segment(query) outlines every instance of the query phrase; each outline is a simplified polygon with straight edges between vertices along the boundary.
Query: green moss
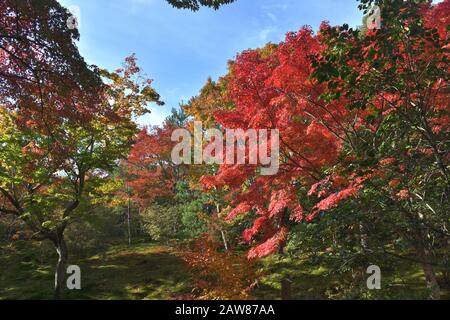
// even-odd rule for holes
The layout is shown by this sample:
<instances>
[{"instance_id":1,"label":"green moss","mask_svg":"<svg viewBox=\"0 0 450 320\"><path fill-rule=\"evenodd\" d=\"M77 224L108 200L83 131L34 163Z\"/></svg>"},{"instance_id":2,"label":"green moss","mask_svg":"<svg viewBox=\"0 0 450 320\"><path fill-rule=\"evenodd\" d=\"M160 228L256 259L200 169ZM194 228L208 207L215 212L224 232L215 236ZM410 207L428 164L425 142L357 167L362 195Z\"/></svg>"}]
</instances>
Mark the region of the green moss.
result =
<instances>
[{"instance_id":1,"label":"green moss","mask_svg":"<svg viewBox=\"0 0 450 320\"><path fill-rule=\"evenodd\" d=\"M313 264L301 257L290 257L280 260L276 257L269 257L261 261L261 268L265 270L267 275L263 276L253 294L258 299L280 299L281 281L286 276L291 282L292 298L300 300L321 299L426 299L429 293L425 285L423 273L419 265L403 260L397 260L394 268L382 268L382 290L367 290L365 270L359 270L363 275L362 280L355 280L350 273L342 273L336 274L323 266ZM448 288L441 288L441 299L448 299L450 295Z\"/></svg>"},{"instance_id":2,"label":"green moss","mask_svg":"<svg viewBox=\"0 0 450 320\"><path fill-rule=\"evenodd\" d=\"M169 247L153 244L138 244L133 246L121 245L113 245L103 252L84 259L71 258L69 263L80 265L82 273L82 291L65 291L64 299L103 299L107 300L122 299L169 299L189 294L192 290L191 277L184 263ZM258 299L280 299L281 279L287 276L291 281L293 299L424 299L428 294L420 265L405 261L398 261L394 267L382 269L382 290L370 291L366 289L364 280L359 284L347 273L336 274L322 265L312 263L303 257L290 257L280 260L275 256L261 260L259 264L264 273L252 295ZM53 298L54 264L57 256L51 251L45 252L35 244L19 242L13 246L0 247L0 299L49 299ZM449 290L442 289L442 299L450 299Z\"/></svg>"},{"instance_id":3,"label":"green moss","mask_svg":"<svg viewBox=\"0 0 450 320\"><path fill-rule=\"evenodd\" d=\"M82 291L65 291L64 299L168 299L191 291L189 274L186 270L183 262L172 253L170 249L162 246L141 244L134 246L113 246L103 255L98 255L78 261L72 260L68 263L80 265L82 275ZM0 299L51 299L53 295L52 289L54 268L49 264L40 264L36 257L32 247L20 247L20 251L11 246L7 253L0 255ZM24 254L29 257L30 262L23 262ZM53 257L47 260L52 263L57 257Z\"/></svg>"}]
</instances>

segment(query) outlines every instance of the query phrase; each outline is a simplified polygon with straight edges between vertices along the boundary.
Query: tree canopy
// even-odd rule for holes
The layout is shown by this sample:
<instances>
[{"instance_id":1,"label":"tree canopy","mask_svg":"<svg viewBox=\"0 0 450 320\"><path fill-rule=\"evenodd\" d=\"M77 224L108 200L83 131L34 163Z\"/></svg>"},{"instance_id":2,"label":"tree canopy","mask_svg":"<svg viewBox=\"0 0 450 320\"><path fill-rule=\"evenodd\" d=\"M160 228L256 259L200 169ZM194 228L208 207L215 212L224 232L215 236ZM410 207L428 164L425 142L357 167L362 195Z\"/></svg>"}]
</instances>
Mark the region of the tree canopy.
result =
<instances>
[{"instance_id":1,"label":"tree canopy","mask_svg":"<svg viewBox=\"0 0 450 320\"><path fill-rule=\"evenodd\" d=\"M197 11L203 6L212 8L215 10L219 9L221 6L235 2L237 0L165 0L169 3L176 8L183 9L189 9L193 11Z\"/></svg>"}]
</instances>

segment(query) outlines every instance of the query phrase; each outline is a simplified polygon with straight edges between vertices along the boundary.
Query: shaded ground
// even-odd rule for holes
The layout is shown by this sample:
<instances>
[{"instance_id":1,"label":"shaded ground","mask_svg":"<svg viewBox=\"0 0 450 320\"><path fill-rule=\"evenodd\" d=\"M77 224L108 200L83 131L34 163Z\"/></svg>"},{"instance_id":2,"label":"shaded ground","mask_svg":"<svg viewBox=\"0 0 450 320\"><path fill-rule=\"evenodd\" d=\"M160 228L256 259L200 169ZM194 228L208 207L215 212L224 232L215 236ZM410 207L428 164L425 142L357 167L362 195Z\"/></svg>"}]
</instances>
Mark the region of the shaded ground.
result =
<instances>
[{"instance_id":1,"label":"shaded ground","mask_svg":"<svg viewBox=\"0 0 450 320\"><path fill-rule=\"evenodd\" d=\"M191 276L184 263L170 247L153 244L140 244L132 246L114 245L99 254L83 259L72 258L68 263L80 265L82 273L82 291L65 291L64 299L167 299L192 298ZM365 280L361 281L361 290L346 291L353 279L342 275L335 275L325 268L312 265L300 258L279 260L274 256L260 262L266 271L252 295L258 299L280 299L281 279L287 276L292 282L292 299L425 299L428 294L420 267L407 261L399 268L391 269L384 267L382 273L382 290L374 290L370 291L365 288ZM0 247L0 299L52 299L53 276L55 256L39 247L33 246L28 242L18 242L13 245ZM442 299L450 299L450 291L442 289Z\"/></svg>"},{"instance_id":2,"label":"shaded ground","mask_svg":"<svg viewBox=\"0 0 450 320\"><path fill-rule=\"evenodd\" d=\"M176 256L169 248L157 245L135 245L131 247L125 246L114 246L104 253L77 262L82 272L82 291L67 291L63 294L65 299L167 299L190 292L190 277L182 260ZM30 252L22 249L18 252L16 248L3 249L0 258L0 299L51 299L53 295L52 291L53 279L53 266L40 262L38 257Z\"/></svg>"},{"instance_id":3,"label":"shaded ground","mask_svg":"<svg viewBox=\"0 0 450 320\"><path fill-rule=\"evenodd\" d=\"M386 264L380 265L381 271L381 290L367 290L366 280L369 275L362 269L361 280L353 279L350 272L337 275L326 268L311 264L306 260L298 257L294 258L287 258L280 261L274 256L263 260L267 274L261 281L254 294L260 299L280 299L281 281L286 276L291 282L292 299L301 300L344 299L398 299L405 300L427 299L429 294L421 267L417 264L407 261L398 261L395 267ZM441 299L450 299L450 288L441 288Z\"/></svg>"}]
</instances>

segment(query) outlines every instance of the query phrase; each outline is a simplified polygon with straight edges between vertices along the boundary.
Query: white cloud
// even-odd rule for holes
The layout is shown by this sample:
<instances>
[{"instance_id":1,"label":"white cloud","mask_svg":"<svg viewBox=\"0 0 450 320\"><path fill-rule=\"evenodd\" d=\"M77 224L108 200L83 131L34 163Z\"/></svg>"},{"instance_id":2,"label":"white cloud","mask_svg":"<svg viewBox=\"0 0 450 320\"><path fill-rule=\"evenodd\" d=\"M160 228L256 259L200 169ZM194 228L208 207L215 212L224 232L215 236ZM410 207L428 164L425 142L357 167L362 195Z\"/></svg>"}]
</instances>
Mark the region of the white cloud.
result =
<instances>
[{"instance_id":1,"label":"white cloud","mask_svg":"<svg viewBox=\"0 0 450 320\"><path fill-rule=\"evenodd\" d=\"M161 125L164 121L170 114L170 109L166 107L153 107L155 108L150 107L151 113L141 117L138 119L138 123L142 126L149 126Z\"/></svg>"},{"instance_id":2,"label":"white cloud","mask_svg":"<svg viewBox=\"0 0 450 320\"><path fill-rule=\"evenodd\" d=\"M289 9L289 5L286 3L273 3L271 4L264 4L262 7L262 9L267 10L285 10Z\"/></svg>"},{"instance_id":3,"label":"white cloud","mask_svg":"<svg viewBox=\"0 0 450 320\"><path fill-rule=\"evenodd\" d=\"M264 29L259 32L259 36L260 40L265 42L267 41L270 34L276 32L276 28L272 27L269 27Z\"/></svg>"},{"instance_id":4,"label":"white cloud","mask_svg":"<svg viewBox=\"0 0 450 320\"><path fill-rule=\"evenodd\" d=\"M131 1L131 5L129 7L130 12L134 14L134 13L138 13L141 9L142 11L142 7L147 7L153 4L154 2L154 0L129 0Z\"/></svg>"},{"instance_id":5,"label":"white cloud","mask_svg":"<svg viewBox=\"0 0 450 320\"><path fill-rule=\"evenodd\" d=\"M268 13L267 14L267 15L272 21L276 23L277 21L278 23L278 20L275 14L274 14L270 12Z\"/></svg>"}]
</instances>

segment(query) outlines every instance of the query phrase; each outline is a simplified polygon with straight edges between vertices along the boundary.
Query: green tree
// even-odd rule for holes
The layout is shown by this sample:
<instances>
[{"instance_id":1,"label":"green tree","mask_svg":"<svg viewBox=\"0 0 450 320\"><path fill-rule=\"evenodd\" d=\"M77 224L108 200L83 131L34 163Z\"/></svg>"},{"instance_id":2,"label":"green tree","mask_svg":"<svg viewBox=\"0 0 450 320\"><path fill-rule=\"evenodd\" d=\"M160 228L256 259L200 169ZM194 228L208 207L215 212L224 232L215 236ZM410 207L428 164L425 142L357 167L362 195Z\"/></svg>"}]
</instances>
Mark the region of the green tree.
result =
<instances>
[{"instance_id":1,"label":"green tree","mask_svg":"<svg viewBox=\"0 0 450 320\"><path fill-rule=\"evenodd\" d=\"M19 125L20 114L1 107L0 112L0 194L0 214L12 215L24 221L33 234L35 240L49 240L53 243L58 254L58 261L55 274L55 297L59 298L61 294L68 254L64 233L68 225L75 217L80 215L80 209L90 200L88 191L102 182L110 171L117 166L118 160L126 157L138 131L134 118L147 112L147 105L151 102L160 103L159 97L150 86L150 81L140 82L137 78L139 71L134 57L129 57L124 69L113 73L102 71L106 86L98 93L102 98L102 104L90 106L91 116L80 119L68 117L62 120L52 122L51 131L41 130L41 123L28 123L27 128ZM67 99L74 98L69 90Z\"/></svg>"},{"instance_id":2,"label":"green tree","mask_svg":"<svg viewBox=\"0 0 450 320\"><path fill-rule=\"evenodd\" d=\"M181 220L180 209L177 205L165 204L161 205L153 204L141 212L144 230L150 237L153 241L164 241L177 239L181 230Z\"/></svg>"}]
</instances>

